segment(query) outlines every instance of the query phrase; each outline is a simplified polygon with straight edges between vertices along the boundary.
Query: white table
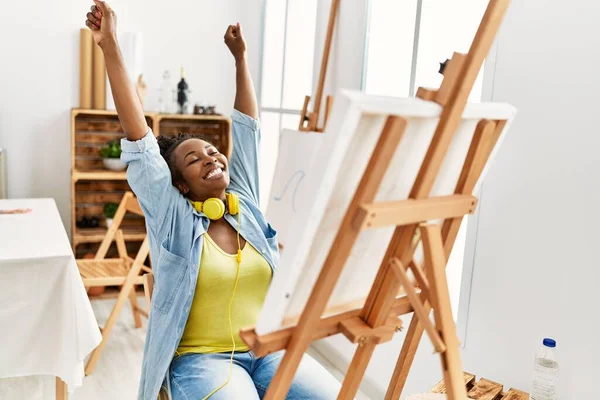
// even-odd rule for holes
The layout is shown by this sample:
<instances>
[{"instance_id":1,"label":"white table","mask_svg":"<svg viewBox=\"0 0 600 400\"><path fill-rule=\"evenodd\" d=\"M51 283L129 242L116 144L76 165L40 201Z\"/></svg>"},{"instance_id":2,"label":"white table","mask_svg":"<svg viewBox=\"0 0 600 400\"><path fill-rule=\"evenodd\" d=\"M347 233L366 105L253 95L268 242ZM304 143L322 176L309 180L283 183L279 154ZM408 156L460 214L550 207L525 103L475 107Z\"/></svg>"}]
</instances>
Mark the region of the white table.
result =
<instances>
[{"instance_id":1,"label":"white table","mask_svg":"<svg viewBox=\"0 0 600 400\"><path fill-rule=\"evenodd\" d=\"M1 354L0 359L0 378L45 375L55 376L57 384L57 398L64 398L77 387L82 385L84 374L84 358L101 342L101 335L81 278L79 274L74 256L55 203L53 199L18 199L14 200L0 200L0 210L13 209L33 209L29 214L0 214L0 327Z\"/></svg>"}]
</instances>

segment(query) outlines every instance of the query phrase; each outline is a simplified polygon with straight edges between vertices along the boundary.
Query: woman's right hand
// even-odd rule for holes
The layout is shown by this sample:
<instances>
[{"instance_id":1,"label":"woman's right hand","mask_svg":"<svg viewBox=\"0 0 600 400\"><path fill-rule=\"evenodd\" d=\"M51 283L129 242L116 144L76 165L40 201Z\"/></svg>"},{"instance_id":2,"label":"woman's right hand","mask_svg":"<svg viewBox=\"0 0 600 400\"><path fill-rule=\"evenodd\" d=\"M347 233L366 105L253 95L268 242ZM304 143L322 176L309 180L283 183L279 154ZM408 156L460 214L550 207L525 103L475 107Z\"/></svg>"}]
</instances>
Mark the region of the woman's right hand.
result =
<instances>
[{"instance_id":1,"label":"woman's right hand","mask_svg":"<svg viewBox=\"0 0 600 400\"><path fill-rule=\"evenodd\" d=\"M117 19L115 13L106 2L98 0L94 0L95 5L91 7L91 12L87 12L86 26L91 29L94 41L101 47L110 42L116 42L116 27Z\"/></svg>"}]
</instances>

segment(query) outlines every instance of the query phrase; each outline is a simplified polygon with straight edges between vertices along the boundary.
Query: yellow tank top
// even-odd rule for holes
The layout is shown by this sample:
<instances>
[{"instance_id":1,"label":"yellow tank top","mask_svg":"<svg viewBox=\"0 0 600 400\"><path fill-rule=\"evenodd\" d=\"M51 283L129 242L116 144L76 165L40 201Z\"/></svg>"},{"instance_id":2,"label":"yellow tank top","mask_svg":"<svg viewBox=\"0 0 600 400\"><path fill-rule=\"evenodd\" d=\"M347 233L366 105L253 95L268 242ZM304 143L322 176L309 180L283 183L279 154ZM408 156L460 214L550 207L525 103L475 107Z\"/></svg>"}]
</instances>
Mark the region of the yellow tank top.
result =
<instances>
[{"instance_id":1,"label":"yellow tank top","mask_svg":"<svg viewBox=\"0 0 600 400\"><path fill-rule=\"evenodd\" d=\"M229 352L233 350L228 314L228 308L232 295L237 272L236 256L225 252L205 233L204 241L196 287L189 316L177 352L178 354L193 353L206 353ZM247 351L248 348L239 336L240 329L254 325L265 298L272 275L271 268L263 256L247 242L242 250L239 279L231 310L231 315L236 351Z\"/></svg>"}]
</instances>

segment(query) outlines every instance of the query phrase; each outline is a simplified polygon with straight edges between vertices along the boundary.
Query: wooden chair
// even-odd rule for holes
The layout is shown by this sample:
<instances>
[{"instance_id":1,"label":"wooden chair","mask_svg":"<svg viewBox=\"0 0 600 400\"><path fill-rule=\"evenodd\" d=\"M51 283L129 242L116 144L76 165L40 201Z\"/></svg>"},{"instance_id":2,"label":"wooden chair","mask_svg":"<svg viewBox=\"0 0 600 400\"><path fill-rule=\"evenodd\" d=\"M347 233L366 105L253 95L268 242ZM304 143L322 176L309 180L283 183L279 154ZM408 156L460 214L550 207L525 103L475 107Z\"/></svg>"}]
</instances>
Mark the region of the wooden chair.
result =
<instances>
[{"instance_id":1,"label":"wooden chair","mask_svg":"<svg viewBox=\"0 0 600 400\"><path fill-rule=\"evenodd\" d=\"M92 287L121 286L117 300L102 331L102 340L98 347L93 351L86 365L85 374L88 375L92 373L123 307L128 297L131 304L136 329L142 326L141 315L148 317L148 312L139 307L135 291L135 285L143 285L143 278L140 274L141 271L151 272L151 268L143 264L150 253L147 235L143 241L134 260L128 255L122 230L119 228L124 216L128 212L143 216L137 200L131 192L126 192L113 219L113 224L108 230L96 254L94 259L77 259L77 264L86 289ZM105 258L112 241L116 242L118 253L118 258Z\"/></svg>"}]
</instances>

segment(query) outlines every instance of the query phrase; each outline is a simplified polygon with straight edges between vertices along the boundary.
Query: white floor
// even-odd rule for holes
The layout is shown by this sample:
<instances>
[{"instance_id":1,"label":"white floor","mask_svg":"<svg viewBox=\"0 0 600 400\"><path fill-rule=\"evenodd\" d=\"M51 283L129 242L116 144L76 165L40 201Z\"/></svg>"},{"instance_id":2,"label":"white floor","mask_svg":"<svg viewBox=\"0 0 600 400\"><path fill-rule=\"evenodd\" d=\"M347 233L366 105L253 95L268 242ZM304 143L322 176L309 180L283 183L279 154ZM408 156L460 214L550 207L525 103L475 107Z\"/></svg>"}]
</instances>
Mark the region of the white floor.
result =
<instances>
[{"instance_id":1,"label":"white floor","mask_svg":"<svg viewBox=\"0 0 600 400\"><path fill-rule=\"evenodd\" d=\"M136 398L140 373L145 334L145 318L142 318L144 327L139 329L134 328L132 316L129 307L125 307L93 374L84 379L83 386L75 390L70 399L75 400L128 400ZM19 378L0 379L0 400L50 400L55 398L54 391L54 377L28 377ZM97 319L102 326L105 322L114 303L113 299L91 301ZM308 352L331 371L337 379L342 380L344 375L314 350ZM369 400L363 395L359 394L356 400ZM144 299L140 297L140 306L145 307Z\"/></svg>"}]
</instances>

